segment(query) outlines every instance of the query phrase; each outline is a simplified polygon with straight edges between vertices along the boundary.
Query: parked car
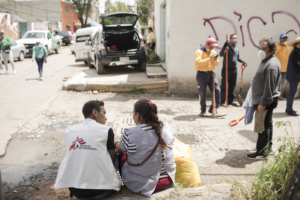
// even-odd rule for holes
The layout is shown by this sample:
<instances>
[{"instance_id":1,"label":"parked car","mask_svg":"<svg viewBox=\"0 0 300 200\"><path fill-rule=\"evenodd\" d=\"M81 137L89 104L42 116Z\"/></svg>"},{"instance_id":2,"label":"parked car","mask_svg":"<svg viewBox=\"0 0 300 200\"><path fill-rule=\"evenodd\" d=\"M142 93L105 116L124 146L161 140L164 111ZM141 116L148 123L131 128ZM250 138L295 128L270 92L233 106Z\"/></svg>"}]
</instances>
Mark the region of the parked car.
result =
<instances>
[{"instance_id":1,"label":"parked car","mask_svg":"<svg viewBox=\"0 0 300 200\"><path fill-rule=\"evenodd\" d=\"M94 37L95 33L101 29L102 29L102 26L97 26L99 27L94 27L79 29L76 32L76 37L74 45L75 48L74 49L76 58L75 62L83 62L86 64L88 64L88 55L89 45L86 45L87 42L90 42L93 37Z\"/></svg>"},{"instance_id":2,"label":"parked car","mask_svg":"<svg viewBox=\"0 0 300 200\"><path fill-rule=\"evenodd\" d=\"M60 45L58 40L54 37L53 38L51 34L49 31L43 30L36 30L32 31L29 31L25 33L23 37L19 40L15 41L18 43L24 44L26 49L26 56L31 56L32 54L32 50L33 46L35 46L37 41L41 42L45 47L47 49L48 53L55 52L57 55L60 51Z\"/></svg>"},{"instance_id":3,"label":"parked car","mask_svg":"<svg viewBox=\"0 0 300 200\"><path fill-rule=\"evenodd\" d=\"M107 15L102 17L102 24L103 30L99 30L92 39L92 41L86 43L87 46L89 46L88 57L88 64L90 68L92 64L95 65L98 74L104 74L104 66L129 65L134 64L138 64L139 71L145 71L146 67L147 56L145 51L143 39L139 36L139 32L135 26L138 19L138 15L133 13L127 13L121 12Z\"/></svg>"},{"instance_id":4,"label":"parked car","mask_svg":"<svg viewBox=\"0 0 300 200\"><path fill-rule=\"evenodd\" d=\"M26 48L25 48L24 44L20 43L16 43L15 41L11 40L12 42L11 50L13 54L13 59L16 60L23 61L25 57L26 52Z\"/></svg>"},{"instance_id":5,"label":"parked car","mask_svg":"<svg viewBox=\"0 0 300 200\"><path fill-rule=\"evenodd\" d=\"M69 33L68 31L61 31L57 32L58 35L62 37L62 44L63 42L66 46L69 45L71 43L72 37Z\"/></svg>"}]
</instances>

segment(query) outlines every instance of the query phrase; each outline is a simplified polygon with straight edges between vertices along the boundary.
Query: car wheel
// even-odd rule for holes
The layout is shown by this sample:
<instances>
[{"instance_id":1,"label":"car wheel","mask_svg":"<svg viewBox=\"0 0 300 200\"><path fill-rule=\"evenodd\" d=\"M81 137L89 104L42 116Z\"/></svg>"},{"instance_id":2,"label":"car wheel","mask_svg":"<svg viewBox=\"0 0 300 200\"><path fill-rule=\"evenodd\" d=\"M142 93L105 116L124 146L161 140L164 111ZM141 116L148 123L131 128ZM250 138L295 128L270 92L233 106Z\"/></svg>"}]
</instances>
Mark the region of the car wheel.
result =
<instances>
[{"instance_id":1,"label":"car wheel","mask_svg":"<svg viewBox=\"0 0 300 200\"><path fill-rule=\"evenodd\" d=\"M97 57L96 59L96 68L97 74L104 74L104 65L99 62Z\"/></svg>"},{"instance_id":2,"label":"car wheel","mask_svg":"<svg viewBox=\"0 0 300 200\"><path fill-rule=\"evenodd\" d=\"M92 66L91 61L89 54L88 56L87 65L90 69L93 68L93 64Z\"/></svg>"},{"instance_id":3,"label":"car wheel","mask_svg":"<svg viewBox=\"0 0 300 200\"><path fill-rule=\"evenodd\" d=\"M24 53L25 52L21 51L18 58L19 61L23 61L24 59Z\"/></svg>"},{"instance_id":4,"label":"car wheel","mask_svg":"<svg viewBox=\"0 0 300 200\"><path fill-rule=\"evenodd\" d=\"M60 53L60 45L58 43L56 50L55 48L55 53L58 54Z\"/></svg>"},{"instance_id":5,"label":"car wheel","mask_svg":"<svg viewBox=\"0 0 300 200\"><path fill-rule=\"evenodd\" d=\"M144 72L146 69L146 62L144 61L140 62L138 65L139 71Z\"/></svg>"}]
</instances>

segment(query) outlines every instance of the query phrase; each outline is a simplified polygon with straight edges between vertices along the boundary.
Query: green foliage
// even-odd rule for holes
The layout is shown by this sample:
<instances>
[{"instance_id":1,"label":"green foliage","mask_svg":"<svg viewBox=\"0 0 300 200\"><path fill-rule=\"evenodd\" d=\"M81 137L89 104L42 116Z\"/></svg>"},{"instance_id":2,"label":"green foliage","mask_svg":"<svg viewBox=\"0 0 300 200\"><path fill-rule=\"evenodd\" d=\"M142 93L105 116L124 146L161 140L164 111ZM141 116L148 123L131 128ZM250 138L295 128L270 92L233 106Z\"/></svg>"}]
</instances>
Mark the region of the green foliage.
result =
<instances>
[{"instance_id":1,"label":"green foliage","mask_svg":"<svg viewBox=\"0 0 300 200\"><path fill-rule=\"evenodd\" d=\"M156 64L161 62L160 58L156 53L154 50L144 47L146 48L147 56L147 64Z\"/></svg>"},{"instance_id":2,"label":"green foliage","mask_svg":"<svg viewBox=\"0 0 300 200\"><path fill-rule=\"evenodd\" d=\"M104 21L105 25L112 25L113 23L113 22L109 20L106 20Z\"/></svg>"},{"instance_id":3,"label":"green foliage","mask_svg":"<svg viewBox=\"0 0 300 200\"><path fill-rule=\"evenodd\" d=\"M132 12L132 7L123 2L119 1L115 2L115 4L113 5L110 0L107 0L105 4L105 12L106 14L118 12Z\"/></svg>"},{"instance_id":4,"label":"green foliage","mask_svg":"<svg viewBox=\"0 0 300 200\"><path fill-rule=\"evenodd\" d=\"M145 31L145 26L142 26L141 29L141 34L144 35Z\"/></svg>"},{"instance_id":5,"label":"green foliage","mask_svg":"<svg viewBox=\"0 0 300 200\"><path fill-rule=\"evenodd\" d=\"M142 25L147 25L148 23L148 12L149 0L138 0L137 3L137 12L139 15L139 23Z\"/></svg>"},{"instance_id":6,"label":"green foliage","mask_svg":"<svg viewBox=\"0 0 300 200\"><path fill-rule=\"evenodd\" d=\"M141 88L133 87L132 90L133 93L136 94L142 94L146 92L146 89L145 88Z\"/></svg>"},{"instance_id":7,"label":"green foliage","mask_svg":"<svg viewBox=\"0 0 300 200\"><path fill-rule=\"evenodd\" d=\"M271 199L269 200L282 199L283 195L287 188L289 180L292 174L293 170L293 166L300 162L299 146L300 145L296 143L292 137L286 136L284 137L280 137L276 140L281 143L278 149L278 154L274 161L270 161L264 165L260 171L256 175L253 181L252 188L252 193L251 195L253 199L258 200ZM287 134L288 134L287 128L290 126L290 122L277 122L276 125L278 127L283 127Z\"/></svg>"},{"instance_id":8,"label":"green foliage","mask_svg":"<svg viewBox=\"0 0 300 200\"><path fill-rule=\"evenodd\" d=\"M83 28L87 27L88 20L90 13L91 15L93 4L94 4L98 2L98 0L72 0L72 5L75 6L78 12L77 11L77 16L78 18L81 22L81 27Z\"/></svg>"}]
</instances>

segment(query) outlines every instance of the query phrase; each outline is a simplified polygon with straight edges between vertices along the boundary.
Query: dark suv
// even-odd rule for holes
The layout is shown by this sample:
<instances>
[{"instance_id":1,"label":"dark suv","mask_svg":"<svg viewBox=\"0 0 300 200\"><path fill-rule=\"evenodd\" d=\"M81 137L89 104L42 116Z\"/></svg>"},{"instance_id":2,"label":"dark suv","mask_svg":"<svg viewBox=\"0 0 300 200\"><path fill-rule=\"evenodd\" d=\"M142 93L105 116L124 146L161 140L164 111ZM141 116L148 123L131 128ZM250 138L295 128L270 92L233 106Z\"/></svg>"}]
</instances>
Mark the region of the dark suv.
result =
<instances>
[{"instance_id":1,"label":"dark suv","mask_svg":"<svg viewBox=\"0 0 300 200\"><path fill-rule=\"evenodd\" d=\"M104 66L109 66L126 65L137 64L140 71L145 71L146 67L146 62L147 58L143 40L139 35L138 30L134 27L138 19L138 15L133 13L114 13L102 17L102 29L97 32L92 39L92 41L85 44L90 46L88 53L88 64L91 68L91 64L95 66L98 74L104 74Z\"/></svg>"},{"instance_id":2,"label":"dark suv","mask_svg":"<svg viewBox=\"0 0 300 200\"><path fill-rule=\"evenodd\" d=\"M58 35L62 37L62 41L66 46L71 43L72 37L73 36L70 36L68 31L61 31L57 32L57 34Z\"/></svg>"}]
</instances>

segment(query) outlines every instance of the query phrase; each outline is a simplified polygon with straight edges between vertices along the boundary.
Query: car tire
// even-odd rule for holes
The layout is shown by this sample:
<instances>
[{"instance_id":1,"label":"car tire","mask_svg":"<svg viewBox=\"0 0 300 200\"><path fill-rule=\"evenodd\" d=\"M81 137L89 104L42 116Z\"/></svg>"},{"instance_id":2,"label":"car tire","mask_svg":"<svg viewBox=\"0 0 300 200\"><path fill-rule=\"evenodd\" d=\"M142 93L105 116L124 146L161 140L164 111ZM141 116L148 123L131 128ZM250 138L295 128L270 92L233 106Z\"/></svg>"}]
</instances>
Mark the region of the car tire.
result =
<instances>
[{"instance_id":1,"label":"car tire","mask_svg":"<svg viewBox=\"0 0 300 200\"><path fill-rule=\"evenodd\" d=\"M60 45L58 43L56 50L55 48L55 53L58 54L60 53Z\"/></svg>"},{"instance_id":2,"label":"car tire","mask_svg":"<svg viewBox=\"0 0 300 200\"><path fill-rule=\"evenodd\" d=\"M96 68L97 74L104 74L104 65L99 62L97 57L96 59Z\"/></svg>"},{"instance_id":3,"label":"car tire","mask_svg":"<svg viewBox=\"0 0 300 200\"><path fill-rule=\"evenodd\" d=\"M87 65L90 69L94 68L95 67L91 64L91 60L89 54L88 56Z\"/></svg>"},{"instance_id":4,"label":"car tire","mask_svg":"<svg viewBox=\"0 0 300 200\"><path fill-rule=\"evenodd\" d=\"M85 65L88 65L88 62L86 61L84 61Z\"/></svg>"},{"instance_id":5,"label":"car tire","mask_svg":"<svg viewBox=\"0 0 300 200\"><path fill-rule=\"evenodd\" d=\"M138 68L140 72L144 72L146 69L146 61L143 61L138 64Z\"/></svg>"},{"instance_id":6,"label":"car tire","mask_svg":"<svg viewBox=\"0 0 300 200\"><path fill-rule=\"evenodd\" d=\"M25 57L24 54L24 52L22 50L19 54L18 60L21 61L23 61Z\"/></svg>"}]
</instances>

